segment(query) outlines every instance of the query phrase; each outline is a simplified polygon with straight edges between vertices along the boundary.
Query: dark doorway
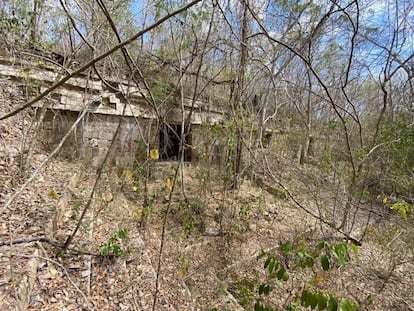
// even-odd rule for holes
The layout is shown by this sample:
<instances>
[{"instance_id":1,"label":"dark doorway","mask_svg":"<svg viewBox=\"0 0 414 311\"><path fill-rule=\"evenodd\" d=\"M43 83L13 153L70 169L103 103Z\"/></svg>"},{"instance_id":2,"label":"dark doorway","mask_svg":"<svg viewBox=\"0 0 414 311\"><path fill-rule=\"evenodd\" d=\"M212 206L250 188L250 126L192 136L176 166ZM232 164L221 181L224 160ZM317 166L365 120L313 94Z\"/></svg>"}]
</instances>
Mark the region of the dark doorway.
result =
<instances>
[{"instance_id":1,"label":"dark doorway","mask_svg":"<svg viewBox=\"0 0 414 311\"><path fill-rule=\"evenodd\" d=\"M180 138L181 134L182 126L181 124L165 124L161 126L159 136L159 156L161 161L178 161L180 157ZM191 144L191 136L187 129L185 129L184 144L183 143L184 151L184 161L188 162L191 161L191 151L188 146Z\"/></svg>"}]
</instances>

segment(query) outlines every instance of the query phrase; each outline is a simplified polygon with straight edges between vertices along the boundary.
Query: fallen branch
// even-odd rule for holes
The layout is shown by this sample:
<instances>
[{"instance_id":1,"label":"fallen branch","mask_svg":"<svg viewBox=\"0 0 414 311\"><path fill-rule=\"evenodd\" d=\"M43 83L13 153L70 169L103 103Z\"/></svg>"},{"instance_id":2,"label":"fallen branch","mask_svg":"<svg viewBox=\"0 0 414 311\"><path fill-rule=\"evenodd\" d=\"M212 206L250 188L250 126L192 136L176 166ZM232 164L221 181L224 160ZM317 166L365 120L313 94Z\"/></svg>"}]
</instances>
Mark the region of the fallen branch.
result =
<instances>
[{"instance_id":1,"label":"fallen branch","mask_svg":"<svg viewBox=\"0 0 414 311\"><path fill-rule=\"evenodd\" d=\"M64 244L62 244L57 241L52 240L44 236L40 236L42 237L32 237L16 239L11 241L0 241L0 247L7 246L22 244L27 244L35 242L46 243L63 250L64 248ZM98 257L103 257L100 254L86 251L82 251L72 247L67 249L70 251L72 255L86 255Z\"/></svg>"},{"instance_id":2,"label":"fallen branch","mask_svg":"<svg viewBox=\"0 0 414 311\"><path fill-rule=\"evenodd\" d=\"M62 247L62 246L59 242L51 240L43 236L41 237L34 237L17 239L10 241L6 241L0 242L0 247L9 245L26 244L34 242L42 242L50 244L53 246L58 247Z\"/></svg>"}]
</instances>

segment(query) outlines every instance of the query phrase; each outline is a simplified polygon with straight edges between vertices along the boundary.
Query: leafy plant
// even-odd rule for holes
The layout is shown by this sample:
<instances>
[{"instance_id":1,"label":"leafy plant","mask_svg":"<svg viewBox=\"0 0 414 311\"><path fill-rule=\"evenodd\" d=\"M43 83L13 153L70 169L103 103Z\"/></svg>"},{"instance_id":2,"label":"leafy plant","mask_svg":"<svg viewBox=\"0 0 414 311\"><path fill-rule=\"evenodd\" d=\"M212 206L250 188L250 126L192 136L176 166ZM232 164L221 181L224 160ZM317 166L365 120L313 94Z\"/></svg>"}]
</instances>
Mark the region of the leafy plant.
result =
<instances>
[{"instance_id":1,"label":"leafy plant","mask_svg":"<svg viewBox=\"0 0 414 311\"><path fill-rule=\"evenodd\" d=\"M250 228L249 227L249 223L251 215L252 206L248 204L242 206L241 207L239 211L239 216L241 223L242 226L246 229Z\"/></svg>"},{"instance_id":2,"label":"leafy plant","mask_svg":"<svg viewBox=\"0 0 414 311\"><path fill-rule=\"evenodd\" d=\"M125 240L127 237L127 233L126 229L120 229L111 236L107 242L100 247L98 253L102 256L117 256L124 255L129 253L129 250L125 249L124 250L120 244L120 240Z\"/></svg>"},{"instance_id":3,"label":"leafy plant","mask_svg":"<svg viewBox=\"0 0 414 311\"><path fill-rule=\"evenodd\" d=\"M53 199L58 200L59 198L59 194L57 192L53 187L48 193L48 196Z\"/></svg>"},{"instance_id":4,"label":"leafy plant","mask_svg":"<svg viewBox=\"0 0 414 311\"><path fill-rule=\"evenodd\" d=\"M179 265L178 269L177 274L179 278L183 278L188 272L191 267L191 263L189 259L188 258L184 256L180 256L179 261Z\"/></svg>"},{"instance_id":5,"label":"leafy plant","mask_svg":"<svg viewBox=\"0 0 414 311\"><path fill-rule=\"evenodd\" d=\"M121 187L122 189L126 188L129 192L130 191L137 193L141 187L142 180L141 180L143 173L141 168L137 167L132 170L128 169L123 170L120 178L121 180Z\"/></svg>"},{"instance_id":6,"label":"leafy plant","mask_svg":"<svg viewBox=\"0 0 414 311\"><path fill-rule=\"evenodd\" d=\"M325 293L321 291L314 291L304 290L301 295L300 298L301 305L307 308L322 310L334 311L338 310L343 311L349 311L358 310L358 305L350 300L346 298L341 298L337 299L330 294Z\"/></svg>"},{"instance_id":7,"label":"leafy plant","mask_svg":"<svg viewBox=\"0 0 414 311\"><path fill-rule=\"evenodd\" d=\"M82 204L82 199L75 194L74 192L70 191L71 199L72 213L70 217L71 220L76 221L78 220L79 216L80 209Z\"/></svg>"},{"instance_id":8,"label":"leafy plant","mask_svg":"<svg viewBox=\"0 0 414 311\"><path fill-rule=\"evenodd\" d=\"M270 311L277 310L279 308L266 304L264 297L269 295L275 288L275 281L283 283L289 279L291 271L298 268L302 269L311 268L315 275L318 261L322 270L327 271L333 268L333 263L343 266L347 264L351 259L349 247L356 257L358 254L358 248L353 244L320 242L314 250L310 251L302 246L296 247L288 243L284 243L280 245L280 251L284 257L284 263L275 255L268 252L264 251L258 256L258 260L265 258L264 267L268 275L267 281L259 285L258 290L258 296L254 308L255 311ZM313 310L350 310L348 311L358 310L358 305L347 298L336 298L330 293L312 290L308 288L312 283L307 281L303 290L297 295L292 303L288 306L287 310L302 310L301 307L309 308ZM292 269L288 264L289 260L293 262Z\"/></svg>"},{"instance_id":9,"label":"leafy plant","mask_svg":"<svg viewBox=\"0 0 414 311\"><path fill-rule=\"evenodd\" d=\"M243 308L248 309L252 307L254 302L255 294L255 289L259 284L259 279L255 278L250 278L242 277L244 278L237 279L232 283L228 290L237 300Z\"/></svg>"},{"instance_id":10,"label":"leafy plant","mask_svg":"<svg viewBox=\"0 0 414 311\"><path fill-rule=\"evenodd\" d=\"M407 220L409 215L411 214L413 210L413 206L409 204L403 200L399 200L391 205L390 208L390 209L395 211L399 213L403 219Z\"/></svg>"},{"instance_id":11,"label":"leafy plant","mask_svg":"<svg viewBox=\"0 0 414 311\"><path fill-rule=\"evenodd\" d=\"M203 224L199 216L204 212L205 208L202 202L195 199L186 199L180 202L180 210L182 214L182 224L184 233L187 237L193 233L196 228Z\"/></svg>"},{"instance_id":12,"label":"leafy plant","mask_svg":"<svg viewBox=\"0 0 414 311\"><path fill-rule=\"evenodd\" d=\"M166 193L168 187L164 186L161 188L156 190L149 196L148 196L144 202L142 209L138 209L137 214L141 226L143 226L151 215L153 214L155 204L158 199L159 198Z\"/></svg>"}]
</instances>

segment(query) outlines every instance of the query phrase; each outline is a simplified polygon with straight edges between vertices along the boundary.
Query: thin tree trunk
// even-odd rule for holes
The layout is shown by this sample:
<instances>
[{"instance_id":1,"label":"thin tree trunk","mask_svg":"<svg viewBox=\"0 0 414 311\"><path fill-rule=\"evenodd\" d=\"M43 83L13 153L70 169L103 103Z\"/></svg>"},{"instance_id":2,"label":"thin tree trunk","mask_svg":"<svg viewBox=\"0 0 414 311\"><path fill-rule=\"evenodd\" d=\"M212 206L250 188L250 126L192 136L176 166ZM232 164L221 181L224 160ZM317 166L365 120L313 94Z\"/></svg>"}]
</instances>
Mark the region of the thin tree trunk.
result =
<instances>
[{"instance_id":1,"label":"thin tree trunk","mask_svg":"<svg viewBox=\"0 0 414 311\"><path fill-rule=\"evenodd\" d=\"M241 115L242 117L243 109L241 101L244 90L245 80L245 75L247 59L247 52L248 30L248 6L246 2L247 1L243 1L243 12L242 19L241 38L240 51L241 49L240 65L237 82L237 88L234 99L236 116L235 117L236 121ZM237 141L235 158L233 164L233 172L232 189L237 189L239 185L239 179L242 166L243 136L243 127L241 126L236 128L237 134L236 141Z\"/></svg>"},{"instance_id":2,"label":"thin tree trunk","mask_svg":"<svg viewBox=\"0 0 414 311\"><path fill-rule=\"evenodd\" d=\"M310 73L307 69L308 87L309 87L307 96L306 111L306 133L305 142L300 155L300 164L304 164L309 155L313 152L311 150L312 148L312 141L311 130L312 126L311 115L311 105L312 87L312 83Z\"/></svg>"},{"instance_id":3,"label":"thin tree trunk","mask_svg":"<svg viewBox=\"0 0 414 311\"><path fill-rule=\"evenodd\" d=\"M38 40L37 35L39 9L39 1L41 0L34 0L33 3L33 10L32 15L30 21L30 44L35 47Z\"/></svg>"}]
</instances>

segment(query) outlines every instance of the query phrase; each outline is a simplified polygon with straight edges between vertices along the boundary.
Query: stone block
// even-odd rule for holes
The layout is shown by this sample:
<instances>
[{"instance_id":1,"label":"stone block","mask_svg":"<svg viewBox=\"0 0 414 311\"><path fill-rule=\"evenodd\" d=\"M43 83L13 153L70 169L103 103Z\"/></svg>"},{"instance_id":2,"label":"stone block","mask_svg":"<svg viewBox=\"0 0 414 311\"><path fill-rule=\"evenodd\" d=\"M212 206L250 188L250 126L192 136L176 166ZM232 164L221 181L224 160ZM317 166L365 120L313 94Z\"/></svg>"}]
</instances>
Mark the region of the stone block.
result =
<instances>
[{"instance_id":1,"label":"stone block","mask_svg":"<svg viewBox=\"0 0 414 311\"><path fill-rule=\"evenodd\" d=\"M47 130L51 130L53 127L53 122L49 121L45 121L44 123L43 121L43 129Z\"/></svg>"},{"instance_id":2,"label":"stone block","mask_svg":"<svg viewBox=\"0 0 414 311\"><path fill-rule=\"evenodd\" d=\"M114 135L114 131L112 130L110 130L106 129L108 130L103 130L99 132L98 137L101 140L105 140L110 141L112 140Z\"/></svg>"},{"instance_id":3,"label":"stone block","mask_svg":"<svg viewBox=\"0 0 414 311\"><path fill-rule=\"evenodd\" d=\"M93 156L92 148L89 146L85 146L82 150L81 152L82 156L83 157L87 159L91 159Z\"/></svg>"}]
</instances>

